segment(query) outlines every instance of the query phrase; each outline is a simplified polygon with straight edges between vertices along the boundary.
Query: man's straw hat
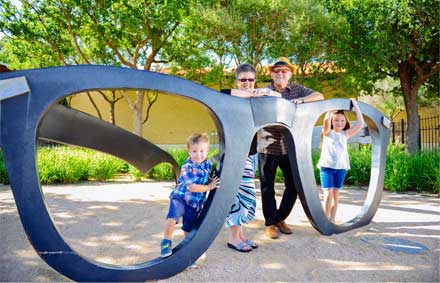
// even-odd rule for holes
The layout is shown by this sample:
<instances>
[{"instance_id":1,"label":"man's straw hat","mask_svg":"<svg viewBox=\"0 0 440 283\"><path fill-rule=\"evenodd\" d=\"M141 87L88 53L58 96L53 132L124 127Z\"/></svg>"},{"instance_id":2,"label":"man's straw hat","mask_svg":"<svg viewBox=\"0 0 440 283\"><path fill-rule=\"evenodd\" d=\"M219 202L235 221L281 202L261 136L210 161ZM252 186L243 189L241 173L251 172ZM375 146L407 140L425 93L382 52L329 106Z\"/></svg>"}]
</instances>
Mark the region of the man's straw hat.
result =
<instances>
[{"instance_id":1,"label":"man's straw hat","mask_svg":"<svg viewBox=\"0 0 440 283\"><path fill-rule=\"evenodd\" d=\"M279 67L283 66L287 67L293 72L295 71L295 67L290 61L287 57L279 57L272 66L269 66L269 69L272 73L272 71L275 67Z\"/></svg>"}]
</instances>

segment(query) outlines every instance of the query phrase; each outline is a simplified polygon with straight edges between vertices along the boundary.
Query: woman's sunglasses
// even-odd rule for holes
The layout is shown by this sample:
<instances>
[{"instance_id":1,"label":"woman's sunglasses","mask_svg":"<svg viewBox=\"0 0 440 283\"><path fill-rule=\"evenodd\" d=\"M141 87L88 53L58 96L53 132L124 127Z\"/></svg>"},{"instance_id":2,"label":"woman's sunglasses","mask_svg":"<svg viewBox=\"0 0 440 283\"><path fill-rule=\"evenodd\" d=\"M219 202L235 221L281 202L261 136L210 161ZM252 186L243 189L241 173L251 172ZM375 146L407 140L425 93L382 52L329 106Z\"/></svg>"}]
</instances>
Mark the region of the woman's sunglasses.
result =
<instances>
[{"instance_id":1,"label":"woman's sunglasses","mask_svg":"<svg viewBox=\"0 0 440 283\"><path fill-rule=\"evenodd\" d=\"M250 82L254 82L256 80L253 78L245 78L241 79L238 79L238 81L242 82L246 82L246 81Z\"/></svg>"}]
</instances>

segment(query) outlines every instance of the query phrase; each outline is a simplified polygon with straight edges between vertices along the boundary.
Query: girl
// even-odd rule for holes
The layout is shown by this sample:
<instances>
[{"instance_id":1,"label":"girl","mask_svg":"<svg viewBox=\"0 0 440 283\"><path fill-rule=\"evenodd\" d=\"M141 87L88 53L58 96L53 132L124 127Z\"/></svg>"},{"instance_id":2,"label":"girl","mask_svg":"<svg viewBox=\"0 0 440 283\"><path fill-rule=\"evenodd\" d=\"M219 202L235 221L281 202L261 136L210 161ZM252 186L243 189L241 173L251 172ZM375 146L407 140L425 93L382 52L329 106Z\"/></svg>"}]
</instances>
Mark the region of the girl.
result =
<instances>
[{"instance_id":1,"label":"girl","mask_svg":"<svg viewBox=\"0 0 440 283\"><path fill-rule=\"evenodd\" d=\"M355 99L350 99L352 103L358 122L354 127L350 127L350 124L344 111L340 110L326 113L322 130L323 136L323 141L321 155L317 165L320 170L321 183L324 194L325 211L326 215L330 221L335 222L335 217L339 199L339 191L342 186L346 172L350 167L347 145L347 140L358 133L363 126L364 122L362 114Z\"/></svg>"}]
</instances>

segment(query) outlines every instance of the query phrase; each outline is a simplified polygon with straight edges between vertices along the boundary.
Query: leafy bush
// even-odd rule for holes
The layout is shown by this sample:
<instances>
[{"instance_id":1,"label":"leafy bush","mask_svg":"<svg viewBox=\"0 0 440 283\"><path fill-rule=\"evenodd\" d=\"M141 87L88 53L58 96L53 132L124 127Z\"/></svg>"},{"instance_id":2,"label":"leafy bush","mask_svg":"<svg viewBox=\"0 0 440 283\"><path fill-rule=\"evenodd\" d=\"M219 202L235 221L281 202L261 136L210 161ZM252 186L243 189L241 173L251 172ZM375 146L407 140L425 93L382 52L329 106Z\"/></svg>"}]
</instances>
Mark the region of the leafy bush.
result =
<instances>
[{"instance_id":1,"label":"leafy bush","mask_svg":"<svg viewBox=\"0 0 440 283\"><path fill-rule=\"evenodd\" d=\"M160 164L159 164L154 167L146 174L147 178L151 178L159 181L168 180L173 180L174 178L173 170L171 165L166 163L162 163Z\"/></svg>"},{"instance_id":2,"label":"leafy bush","mask_svg":"<svg viewBox=\"0 0 440 283\"><path fill-rule=\"evenodd\" d=\"M188 157L188 153L186 149L172 149L168 151L171 155L176 161L179 166L180 167L181 167ZM210 151L209 155L208 153L208 158L210 158L214 155L218 153L218 151Z\"/></svg>"},{"instance_id":3,"label":"leafy bush","mask_svg":"<svg viewBox=\"0 0 440 283\"><path fill-rule=\"evenodd\" d=\"M140 171L135 168L131 166L129 172L131 175L132 179L139 181L143 177L149 178L161 181L166 180L174 180L174 175L171 164L166 163L162 163L157 165L144 175ZM180 169L182 165L188 158L188 153L186 149L171 149L167 152L171 154L171 155L176 161ZM211 158L218 154L218 150L214 149L208 153L208 158ZM217 167L216 166L216 162L213 162L213 168Z\"/></svg>"},{"instance_id":4,"label":"leafy bush","mask_svg":"<svg viewBox=\"0 0 440 283\"><path fill-rule=\"evenodd\" d=\"M119 172L125 169L126 163L120 159L101 153L97 152L93 153L94 157L89 164L89 178L101 181L111 179Z\"/></svg>"},{"instance_id":5,"label":"leafy bush","mask_svg":"<svg viewBox=\"0 0 440 283\"><path fill-rule=\"evenodd\" d=\"M347 172L345 180L345 184L362 185L366 185L369 183L371 168L371 145L361 146L357 150L349 146L350 168Z\"/></svg>"},{"instance_id":6,"label":"leafy bush","mask_svg":"<svg viewBox=\"0 0 440 283\"><path fill-rule=\"evenodd\" d=\"M128 173L131 175L132 180L139 181L144 177L162 181L167 180L174 180L174 175L171 164L166 163L162 163L155 166L151 169L146 174L142 174L138 169L131 165L129 165ZM176 161L180 169L185 160L189 157L188 156L187 150L183 149L171 149L167 151L171 154L171 155ZM210 152L209 156L212 156L214 152Z\"/></svg>"},{"instance_id":7,"label":"leafy bush","mask_svg":"<svg viewBox=\"0 0 440 283\"><path fill-rule=\"evenodd\" d=\"M320 171L317 166L316 166L318 162L320 157L320 153L319 150L316 150L312 151L312 156L313 168L314 172L315 180L317 184L321 184L320 173Z\"/></svg>"},{"instance_id":8,"label":"leafy bush","mask_svg":"<svg viewBox=\"0 0 440 283\"><path fill-rule=\"evenodd\" d=\"M320 152L318 151L312 151L312 157L313 169L316 183L319 184L320 184L320 172L316 165L318 161L320 156ZM280 168L277 168L275 179L276 182L284 182L284 176ZM259 172L257 172L256 177L259 177Z\"/></svg>"},{"instance_id":9,"label":"leafy bush","mask_svg":"<svg viewBox=\"0 0 440 283\"><path fill-rule=\"evenodd\" d=\"M391 145L388 149L387 156L384 185L386 188L392 191L405 191L409 186L409 180L405 177L410 169L410 160L404 150L400 147Z\"/></svg>"},{"instance_id":10,"label":"leafy bush","mask_svg":"<svg viewBox=\"0 0 440 283\"><path fill-rule=\"evenodd\" d=\"M396 192L401 192L410 190L425 191L429 191L435 193L440 193L440 151L432 151L421 152L414 155L410 155L405 152L403 145L390 145L387 150L387 155L385 171L384 185L386 189ZM358 151L349 147L349 152L351 169L347 171L345 182L346 184L361 185L368 185L371 172L371 146L361 146ZM319 170L316 169L316 164L319 157L319 153L312 154L314 167L315 178L319 184Z\"/></svg>"},{"instance_id":11,"label":"leafy bush","mask_svg":"<svg viewBox=\"0 0 440 283\"><path fill-rule=\"evenodd\" d=\"M87 180L89 176L89 170L88 166L91 157L88 151L77 148L61 146L57 146L53 147L42 147L37 150L37 169L40 181L42 184L65 183L73 183Z\"/></svg>"},{"instance_id":12,"label":"leafy bush","mask_svg":"<svg viewBox=\"0 0 440 283\"><path fill-rule=\"evenodd\" d=\"M6 166L4 160L2 151L0 149L0 183L5 184L9 184L9 180L7 174Z\"/></svg>"},{"instance_id":13,"label":"leafy bush","mask_svg":"<svg viewBox=\"0 0 440 283\"><path fill-rule=\"evenodd\" d=\"M171 166L165 163L159 164L153 168L145 175L131 165L119 159L96 151L74 147L58 146L54 147L40 147L37 152L37 168L41 184L66 183L71 183L89 180L107 180L112 178L118 173L129 173L134 180L138 181L145 177L157 180L173 180L174 176ZM404 150L403 146L390 145L388 149L384 184L386 189L393 191L405 191L409 190L428 191L440 194L440 151L424 152L409 156ZM351 169L347 173L346 184L363 185L368 184L371 170L371 146L361 146L359 150L349 149ZM169 151L180 167L188 156L186 149L174 149ZM2 154L0 150L0 182L4 184L9 183ZM316 182L320 183L319 171L316 165L320 154L319 150L312 153L313 166ZM276 174L276 182L284 182L284 177L279 167ZM219 151L213 150L207 156L212 157Z\"/></svg>"},{"instance_id":14,"label":"leafy bush","mask_svg":"<svg viewBox=\"0 0 440 283\"><path fill-rule=\"evenodd\" d=\"M37 150L37 168L40 181L42 184L65 183L73 183L90 180L107 180L113 178L116 173L124 170L125 166L125 162L115 157L99 152L75 147L59 146L53 147L42 147Z\"/></svg>"},{"instance_id":15,"label":"leafy bush","mask_svg":"<svg viewBox=\"0 0 440 283\"><path fill-rule=\"evenodd\" d=\"M440 192L440 151L427 152L429 151L419 153L414 155L408 155L404 150L402 146L390 146L387 155L387 163L385 177L385 187L393 191L406 191L410 189L421 191L430 191L436 193Z\"/></svg>"},{"instance_id":16,"label":"leafy bush","mask_svg":"<svg viewBox=\"0 0 440 283\"><path fill-rule=\"evenodd\" d=\"M128 172L130 175L132 179L132 180L136 181L140 181L144 175L144 174L135 167L131 165L128 165Z\"/></svg>"},{"instance_id":17,"label":"leafy bush","mask_svg":"<svg viewBox=\"0 0 440 283\"><path fill-rule=\"evenodd\" d=\"M345 180L345 184L363 185L368 184L370 175L371 165L371 150L370 146L363 146L357 149L350 147L349 148L350 163L351 169L347 171L347 174ZM312 161L314 174L316 183L319 184L321 183L320 176L320 171L317 166L320 156L320 151L315 149L312 153ZM281 171L277 173L277 180L279 177L282 182L283 180L282 175Z\"/></svg>"}]
</instances>

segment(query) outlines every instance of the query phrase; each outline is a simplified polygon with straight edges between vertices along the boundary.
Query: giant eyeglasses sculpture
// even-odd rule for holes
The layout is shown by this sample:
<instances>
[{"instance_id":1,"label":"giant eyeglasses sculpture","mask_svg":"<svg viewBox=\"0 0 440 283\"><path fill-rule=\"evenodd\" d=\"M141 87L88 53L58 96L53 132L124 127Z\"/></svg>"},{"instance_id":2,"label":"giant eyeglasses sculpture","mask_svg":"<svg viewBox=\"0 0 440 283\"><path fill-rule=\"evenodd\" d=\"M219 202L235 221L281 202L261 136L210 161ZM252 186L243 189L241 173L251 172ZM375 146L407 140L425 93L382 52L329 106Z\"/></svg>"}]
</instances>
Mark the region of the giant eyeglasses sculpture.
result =
<instances>
[{"instance_id":1,"label":"giant eyeglasses sculpture","mask_svg":"<svg viewBox=\"0 0 440 283\"><path fill-rule=\"evenodd\" d=\"M76 281L141 281L167 278L179 273L201 256L213 242L222 227L239 184L252 138L259 129L269 125L280 125L285 127L290 161L295 184L304 210L314 228L324 235L339 233L363 226L370 222L378 208L383 188L386 150L389 138L389 120L381 113L367 104L359 103L366 122L371 139L372 157L369 188L361 210L354 218L341 225L334 224L326 218L316 187L311 156L311 144L313 128L319 117L327 111L339 109L350 110L350 101L346 99L335 99L296 105L280 98L268 97L245 99L224 95L188 80L158 73L106 66L73 66L19 71L0 74L0 144L3 152L11 187L24 229L35 250L44 261L60 273ZM145 172L163 161L174 165L174 174L178 174L178 165L168 153L146 140L110 124L79 111L61 106L58 101L68 95L100 89L151 89L187 98L201 103L207 108L218 129L220 149L222 155L220 188L210 195L196 227L173 251L172 256L135 265L125 266L112 265L96 262L78 253L67 244L54 224L41 191L36 168L36 139L45 139L106 152L125 160Z\"/></svg>"}]
</instances>

